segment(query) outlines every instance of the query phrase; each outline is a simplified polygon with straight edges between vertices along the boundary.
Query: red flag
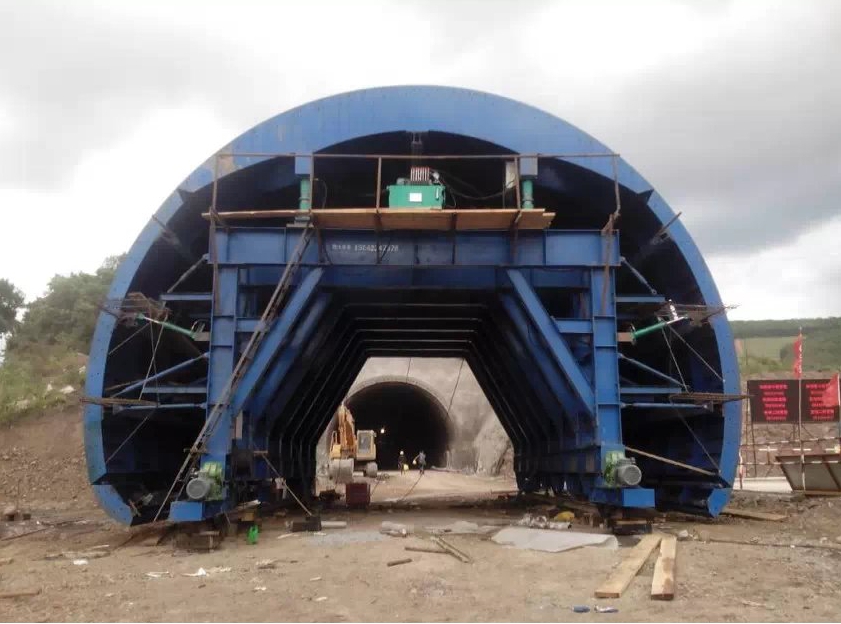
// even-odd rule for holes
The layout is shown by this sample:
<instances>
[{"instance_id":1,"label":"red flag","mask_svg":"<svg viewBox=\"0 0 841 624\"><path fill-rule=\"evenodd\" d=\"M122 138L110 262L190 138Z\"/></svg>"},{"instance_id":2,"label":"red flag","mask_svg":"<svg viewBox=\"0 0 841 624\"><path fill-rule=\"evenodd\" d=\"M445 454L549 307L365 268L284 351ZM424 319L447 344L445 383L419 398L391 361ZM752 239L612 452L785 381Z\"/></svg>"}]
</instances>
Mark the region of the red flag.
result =
<instances>
[{"instance_id":1,"label":"red flag","mask_svg":"<svg viewBox=\"0 0 841 624\"><path fill-rule=\"evenodd\" d=\"M825 389L822 395L823 405L828 408L839 406L839 375L837 372L830 380Z\"/></svg>"},{"instance_id":2,"label":"red flag","mask_svg":"<svg viewBox=\"0 0 841 624\"><path fill-rule=\"evenodd\" d=\"M802 360L803 356L802 349L802 335L801 333L794 342L793 348L794 354L793 370L794 376L799 380L802 376Z\"/></svg>"}]
</instances>

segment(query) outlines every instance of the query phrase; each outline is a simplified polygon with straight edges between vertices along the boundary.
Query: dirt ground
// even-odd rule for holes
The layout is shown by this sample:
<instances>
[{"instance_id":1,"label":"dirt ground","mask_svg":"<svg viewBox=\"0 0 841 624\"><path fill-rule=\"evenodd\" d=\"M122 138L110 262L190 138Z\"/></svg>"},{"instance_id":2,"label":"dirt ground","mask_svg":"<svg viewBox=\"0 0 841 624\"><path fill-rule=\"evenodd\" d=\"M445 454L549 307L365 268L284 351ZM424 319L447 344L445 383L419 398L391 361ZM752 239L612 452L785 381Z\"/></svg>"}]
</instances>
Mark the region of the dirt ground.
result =
<instances>
[{"instance_id":1,"label":"dirt ground","mask_svg":"<svg viewBox=\"0 0 841 624\"><path fill-rule=\"evenodd\" d=\"M676 533L686 529L691 537L678 543L676 598L671 602L652 601L649 596L654 563L652 557L619 600L595 600L593 592L626 555L635 538L620 538L620 549L587 548L552 554L500 546L481 535L449 535L448 540L475 560L466 564L446 555L405 551L406 544L422 544L428 527L461 520L504 526L519 519L531 504L499 497L513 488L511 481L440 472L393 474L376 487L374 509L366 513L336 508L322 518L347 520L348 528L290 536L286 524L295 514L265 519L257 545L247 545L244 534L228 537L214 553L193 553L177 550L171 541L156 545L137 531L113 523L95 505L86 485L81 450L81 429L76 412L32 418L0 433L0 505L20 499L20 505L34 513L27 523L0 523L0 593L40 589L34 596L0 600L0 619L7 621L283 621L827 621L841 618L841 593L837 591L837 573L841 559L841 499L798 500L789 495L737 493L733 506L787 514L786 522L765 522L724 517L714 520L680 517L658 517L654 530ZM408 538L385 537L377 531L384 520L414 525L415 533ZM51 555L69 552L84 553L102 545L103 557L86 556L86 565ZM615 605L617 614L572 613L573 605ZM408 557L412 562L388 568L387 562ZM257 562L270 559L273 567L261 569ZM201 567L206 576L190 576Z\"/></svg>"}]
</instances>

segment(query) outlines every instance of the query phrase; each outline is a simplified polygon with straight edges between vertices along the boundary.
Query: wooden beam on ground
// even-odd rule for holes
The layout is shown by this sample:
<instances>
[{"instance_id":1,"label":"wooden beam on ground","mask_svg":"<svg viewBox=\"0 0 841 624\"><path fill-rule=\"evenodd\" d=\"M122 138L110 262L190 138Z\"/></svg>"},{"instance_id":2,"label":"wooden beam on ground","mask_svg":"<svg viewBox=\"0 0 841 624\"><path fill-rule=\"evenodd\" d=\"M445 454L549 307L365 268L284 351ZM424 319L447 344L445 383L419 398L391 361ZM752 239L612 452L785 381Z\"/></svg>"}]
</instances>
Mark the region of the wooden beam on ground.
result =
<instances>
[{"instance_id":1,"label":"wooden beam on ground","mask_svg":"<svg viewBox=\"0 0 841 624\"><path fill-rule=\"evenodd\" d=\"M782 514L770 513L748 510L744 510L727 507L721 512L723 515L756 520L780 522L786 520L787 516Z\"/></svg>"},{"instance_id":2,"label":"wooden beam on ground","mask_svg":"<svg viewBox=\"0 0 841 624\"><path fill-rule=\"evenodd\" d=\"M651 534L643 537L611 575L595 592L595 598L619 598L659 544L663 536L658 534Z\"/></svg>"},{"instance_id":3,"label":"wooden beam on ground","mask_svg":"<svg viewBox=\"0 0 841 624\"><path fill-rule=\"evenodd\" d=\"M35 589L33 590L29 590L6 592L0 593L0 599L11 599L27 597L32 597L37 595L41 593L41 589Z\"/></svg>"},{"instance_id":4,"label":"wooden beam on ground","mask_svg":"<svg viewBox=\"0 0 841 624\"><path fill-rule=\"evenodd\" d=\"M669 535L662 538L660 546L660 552L657 560L655 566L651 589L651 598L658 600L671 600L674 598L675 586L675 569L677 542L676 536Z\"/></svg>"}]
</instances>

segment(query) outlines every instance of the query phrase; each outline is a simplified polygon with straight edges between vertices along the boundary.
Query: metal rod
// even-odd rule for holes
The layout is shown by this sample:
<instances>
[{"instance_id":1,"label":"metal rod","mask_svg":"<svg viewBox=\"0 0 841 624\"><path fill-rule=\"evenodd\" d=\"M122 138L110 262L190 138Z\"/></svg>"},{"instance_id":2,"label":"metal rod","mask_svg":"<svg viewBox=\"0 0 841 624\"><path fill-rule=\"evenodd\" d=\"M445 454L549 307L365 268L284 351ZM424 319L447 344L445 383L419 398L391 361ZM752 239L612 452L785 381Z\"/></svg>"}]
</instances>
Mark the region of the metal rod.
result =
<instances>
[{"instance_id":1,"label":"metal rod","mask_svg":"<svg viewBox=\"0 0 841 624\"><path fill-rule=\"evenodd\" d=\"M179 409L206 409L207 405L206 403L182 403L180 404L157 404L153 406L137 405L122 407L119 411L133 411L153 409L154 410Z\"/></svg>"},{"instance_id":2,"label":"metal rod","mask_svg":"<svg viewBox=\"0 0 841 624\"><path fill-rule=\"evenodd\" d=\"M655 454L630 447L626 445L624 450L643 456L671 465L683 468L701 474L714 477L720 476L714 472L703 469Z\"/></svg>"},{"instance_id":3,"label":"metal rod","mask_svg":"<svg viewBox=\"0 0 841 624\"><path fill-rule=\"evenodd\" d=\"M185 259L190 262L194 261L195 256L189 249L180 239L177 234L166 225L163 221L153 214L151 218L162 230L162 238L167 242Z\"/></svg>"},{"instance_id":4,"label":"metal rod","mask_svg":"<svg viewBox=\"0 0 841 624\"><path fill-rule=\"evenodd\" d=\"M209 351L199 356L175 365L143 380L140 380L128 386L112 396L117 397L132 391L143 386L144 384L164 377L172 373L185 368L202 359L207 359L209 356Z\"/></svg>"},{"instance_id":5,"label":"metal rod","mask_svg":"<svg viewBox=\"0 0 841 624\"><path fill-rule=\"evenodd\" d=\"M618 155L614 154L611 160L612 162L612 166L614 186L615 200L616 203L615 216L619 217L621 210L621 206L620 189L618 179L618 172L617 157Z\"/></svg>"},{"instance_id":6,"label":"metal rod","mask_svg":"<svg viewBox=\"0 0 841 624\"><path fill-rule=\"evenodd\" d=\"M647 288L652 295L657 295L658 293L649 283L641 273L634 267L628 261L624 256L620 256L620 263L630 270L640 283Z\"/></svg>"},{"instance_id":7,"label":"metal rod","mask_svg":"<svg viewBox=\"0 0 841 624\"><path fill-rule=\"evenodd\" d=\"M376 202L375 206L378 210L380 207L380 193L381 187L382 165L382 158L377 158L377 167L376 188L376 192L375 194L376 198Z\"/></svg>"},{"instance_id":8,"label":"metal rod","mask_svg":"<svg viewBox=\"0 0 841 624\"><path fill-rule=\"evenodd\" d=\"M670 376L658 370L621 353L618 353L620 360L623 360L662 379L673 383L681 387L686 388L685 384Z\"/></svg>"},{"instance_id":9,"label":"metal rod","mask_svg":"<svg viewBox=\"0 0 841 624\"><path fill-rule=\"evenodd\" d=\"M171 293L182 283L188 278L200 267L202 263L206 263L208 259L208 254L205 254L200 257L198 261L196 262L181 275L178 279L166 292Z\"/></svg>"},{"instance_id":10,"label":"metal rod","mask_svg":"<svg viewBox=\"0 0 841 624\"><path fill-rule=\"evenodd\" d=\"M673 223L682 215L682 211L679 211L657 231L650 241L660 238Z\"/></svg>"}]
</instances>

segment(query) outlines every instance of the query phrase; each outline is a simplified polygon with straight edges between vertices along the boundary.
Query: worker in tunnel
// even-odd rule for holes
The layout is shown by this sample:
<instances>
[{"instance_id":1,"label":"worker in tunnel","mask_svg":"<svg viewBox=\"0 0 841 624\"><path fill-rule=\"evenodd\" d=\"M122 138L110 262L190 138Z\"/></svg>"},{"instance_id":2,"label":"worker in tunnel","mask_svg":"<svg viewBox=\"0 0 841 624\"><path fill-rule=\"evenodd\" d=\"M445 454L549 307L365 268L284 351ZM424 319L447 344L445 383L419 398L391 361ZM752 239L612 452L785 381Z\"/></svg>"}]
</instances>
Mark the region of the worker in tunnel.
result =
<instances>
[{"instance_id":1,"label":"worker in tunnel","mask_svg":"<svg viewBox=\"0 0 841 624\"><path fill-rule=\"evenodd\" d=\"M399 453L398 460L398 468L400 472L404 472L407 468L406 456L402 448Z\"/></svg>"},{"instance_id":2,"label":"worker in tunnel","mask_svg":"<svg viewBox=\"0 0 841 624\"><path fill-rule=\"evenodd\" d=\"M423 450L420 450L413 460L413 464L417 464L420 474L422 475L424 474L426 463L426 455Z\"/></svg>"}]
</instances>

